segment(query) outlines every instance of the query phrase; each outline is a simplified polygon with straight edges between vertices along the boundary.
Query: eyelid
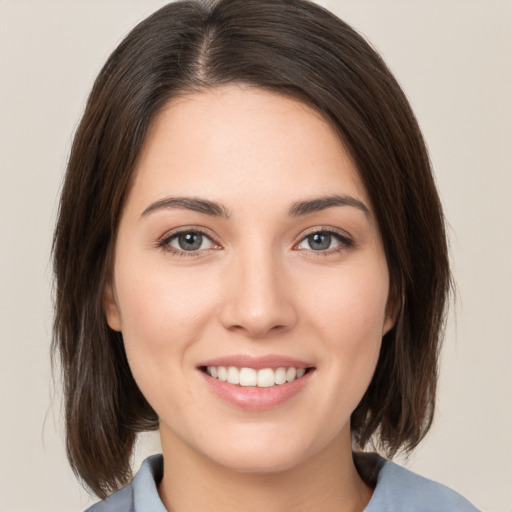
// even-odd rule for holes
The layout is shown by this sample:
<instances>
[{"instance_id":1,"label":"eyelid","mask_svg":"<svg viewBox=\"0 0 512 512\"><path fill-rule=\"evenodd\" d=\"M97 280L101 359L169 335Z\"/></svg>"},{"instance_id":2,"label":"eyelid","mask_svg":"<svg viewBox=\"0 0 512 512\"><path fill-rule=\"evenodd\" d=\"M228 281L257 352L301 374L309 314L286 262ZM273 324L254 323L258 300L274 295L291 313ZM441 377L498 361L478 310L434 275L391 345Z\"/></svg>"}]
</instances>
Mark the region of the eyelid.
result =
<instances>
[{"instance_id":1,"label":"eyelid","mask_svg":"<svg viewBox=\"0 0 512 512\"><path fill-rule=\"evenodd\" d=\"M340 229L329 226L318 226L308 229L307 231L302 233L298 241L294 244L293 249L301 251L307 251L319 256L326 255L344 250L350 249L355 245L352 236ZM312 249L299 249L296 247L310 236L317 233L324 233L334 235L339 240L340 244L335 248L322 251L315 251Z\"/></svg>"},{"instance_id":2,"label":"eyelid","mask_svg":"<svg viewBox=\"0 0 512 512\"><path fill-rule=\"evenodd\" d=\"M200 226L188 225L190 226L181 226L168 231L157 240L156 246L161 249L179 256L198 256L213 250L220 250L222 247L210 230ZM299 239L293 246L293 250L305 251L316 256L324 256L350 249L355 245L352 236L343 230L330 226L317 226L307 230L301 234ZM169 245L172 239L184 233L198 233L209 239L215 245L212 248L189 251L179 249ZM316 233L324 233L332 235L340 242L335 248L316 251L312 249L298 249L298 245L302 243L306 238Z\"/></svg>"},{"instance_id":3,"label":"eyelid","mask_svg":"<svg viewBox=\"0 0 512 512\"><path fill-rule=\"evenodd\" d=\"M190 225L192 226L181 226L168 231L162 236L158 240L156 245L163 250L180 256L197 256L208 251L214 250L218 250L222 247L214 235L212 235L210 231L203 227ZM215 247L191 251L181 250L170 245L171 240L180 235L187 233L198 233L210 240Z\"/></svg>"}]
</instances>

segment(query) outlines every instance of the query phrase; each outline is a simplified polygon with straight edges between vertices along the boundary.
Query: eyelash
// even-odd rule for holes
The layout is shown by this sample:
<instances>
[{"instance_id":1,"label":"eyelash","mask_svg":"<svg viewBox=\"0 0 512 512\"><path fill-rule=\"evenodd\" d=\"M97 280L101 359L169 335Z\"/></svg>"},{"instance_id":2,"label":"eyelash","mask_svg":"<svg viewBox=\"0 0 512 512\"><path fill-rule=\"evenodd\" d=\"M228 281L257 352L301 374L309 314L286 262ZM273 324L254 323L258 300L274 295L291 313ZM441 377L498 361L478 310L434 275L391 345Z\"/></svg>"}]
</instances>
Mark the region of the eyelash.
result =
<instances>
[{"instance_id":1,"label":"eyelash","mask_svg":"<svg viewBox=\"0 0 512 512\"><path fill-rule=\"evenodd\" d=\"M296 247L301 244L311 236L317 234L328 235L336 239L339 243L337 246L331 249L314 251L313 249L308 250L308 257L328 257L352 249L354 246L354 241L345 233L331 227L322 226L322 227L314 229L302 236L302 237L298 243L293 246Z\"/></svg>"},{"instance_id":2,"label":"eyelash","mask_svg":"<svg viewBox=\"0 0 512 512\"><path fill-rule=\"evenodd\" d=\"M317 234L328 235L335 238L340 244L332 249L314 251L316 250L311 249L307 252L314 257L325 257L345 251L354 247L354 241L345 234L331 227L319 227L302 236L298 243L294 244L294 249L309 237ZM219 245L213 238L213 237L204 230L195 227L193 228L183 228L171 233L158 242L158 247L174 255L181 257L197 257L201 251L209 249L187 251L174 248L169 244L176 238L184 234L198 234L209 239L215 245ZM295 249L300 251L302 249Z\"/></svg>"},{"instance_id":3,"label":"eyelash","mask_svg":"<svg viewBox=\"0 0 512 512\"><path fill-rule=\"evenodd\" d=\"M182 257L197 257L200 250L191 251L181 250L175 248L170 245L171 241L184 234L199 234L208 239L215 245L219 245L213 238L213 237L204 230L195 227L193 228L182 228L166 236L158 243L158 247L165 251L177 256Z\"/></svg>"}]
</instances>

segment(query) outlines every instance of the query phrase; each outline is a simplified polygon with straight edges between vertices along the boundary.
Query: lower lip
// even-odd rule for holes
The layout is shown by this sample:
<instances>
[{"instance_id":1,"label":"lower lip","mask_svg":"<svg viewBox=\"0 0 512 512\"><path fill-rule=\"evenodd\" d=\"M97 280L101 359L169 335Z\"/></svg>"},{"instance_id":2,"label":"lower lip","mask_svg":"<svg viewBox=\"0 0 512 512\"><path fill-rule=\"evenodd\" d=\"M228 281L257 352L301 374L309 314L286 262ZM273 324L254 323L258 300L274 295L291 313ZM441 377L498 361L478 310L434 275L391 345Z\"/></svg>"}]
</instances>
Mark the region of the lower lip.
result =
<instances>
[{"instance_id":1,"label":"lower lip","mask_svg":"<svg viewBox=\"0 0 512 512\"><path fill-rule=\"evenodd\" d=\"M291 382L279 385L275 385L270 387L245 386L235 385L213 378L204 372L199 370L209 387L215 394L226 402L239 408L252 411L260 411L275 408L285 403L300 392L308 383L314 372L313 370L308 371L304 376Z\"/></svg>"}]
</instances>

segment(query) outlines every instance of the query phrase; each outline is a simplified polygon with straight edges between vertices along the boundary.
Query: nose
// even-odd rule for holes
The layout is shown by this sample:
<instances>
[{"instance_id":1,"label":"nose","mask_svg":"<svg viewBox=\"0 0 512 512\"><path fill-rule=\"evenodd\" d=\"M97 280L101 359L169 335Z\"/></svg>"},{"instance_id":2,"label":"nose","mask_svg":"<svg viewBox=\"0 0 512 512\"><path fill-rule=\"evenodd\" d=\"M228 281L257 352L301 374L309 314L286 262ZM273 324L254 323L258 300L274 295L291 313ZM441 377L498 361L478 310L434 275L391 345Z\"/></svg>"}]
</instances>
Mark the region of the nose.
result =
<instances>
[{"instance_id":1,"label":"nose","mask_svg":"<svg viewBox=\"0 0 512 512\"><path fill-rule=\"evenodd\" d=\"M297 323L297 312L292 299L293 290L286 278L286 273L275 256L269 251L261 250L257 252L248 251L234 258L228 270L225 285L226 292L220 315L220 319L223 326L230 331L237 331L251 338L260 339L275 333L291 329Z\"/></svg>"}]
</instances>

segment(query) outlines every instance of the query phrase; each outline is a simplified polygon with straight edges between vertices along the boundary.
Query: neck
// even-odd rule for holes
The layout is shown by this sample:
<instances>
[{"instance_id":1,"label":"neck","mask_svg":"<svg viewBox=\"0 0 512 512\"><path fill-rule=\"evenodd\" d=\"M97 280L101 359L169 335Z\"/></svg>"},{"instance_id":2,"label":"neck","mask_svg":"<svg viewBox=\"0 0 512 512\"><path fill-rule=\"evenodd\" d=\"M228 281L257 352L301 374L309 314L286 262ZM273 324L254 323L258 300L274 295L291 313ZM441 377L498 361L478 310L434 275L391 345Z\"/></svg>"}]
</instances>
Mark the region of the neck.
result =
<instances>
[{"instance_id":1,"label":"neck","mask_svg":"<svg viewBox=\"0 0 512 512\"><path fill-rule=\"evenodd\" d=\"M185 512L191 510L208 510L212 512L248 512L264 510L268 512L281 512L289 510L300 512L319 510L326 512L362 512L371 498L372 491L360 478L353 461L349 437L348 442L341 436L337 438L323 450L292 468L282 471L266 473L245 473L233 470L204 457L187 445L166 436L162 440L164 459L164 474L159 490L162 501L169 512Z\"/></svg>"}]
</instances>

